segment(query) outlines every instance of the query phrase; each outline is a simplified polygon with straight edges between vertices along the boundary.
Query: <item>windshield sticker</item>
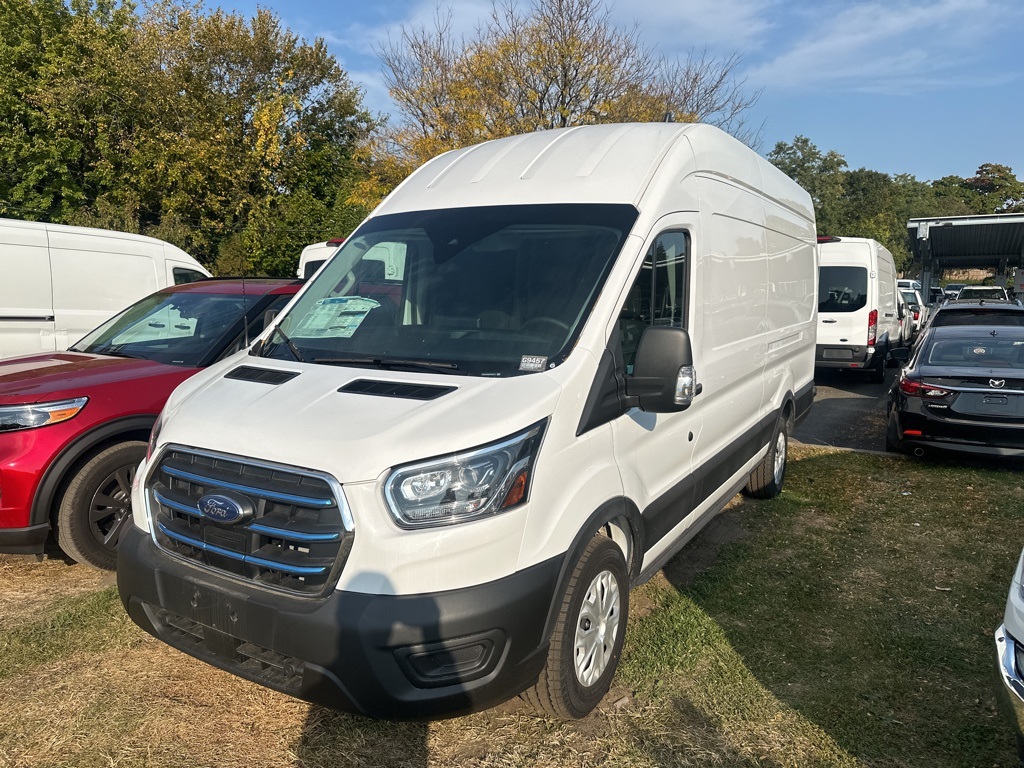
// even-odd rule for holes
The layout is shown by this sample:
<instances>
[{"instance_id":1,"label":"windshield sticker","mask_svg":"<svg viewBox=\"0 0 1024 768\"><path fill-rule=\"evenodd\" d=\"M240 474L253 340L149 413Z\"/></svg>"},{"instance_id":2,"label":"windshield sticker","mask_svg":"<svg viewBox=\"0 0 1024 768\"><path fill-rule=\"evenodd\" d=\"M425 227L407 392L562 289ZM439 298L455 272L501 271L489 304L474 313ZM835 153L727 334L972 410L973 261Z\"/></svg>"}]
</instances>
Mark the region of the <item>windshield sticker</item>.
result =
<instances>
[{"instance_id":1,"label":"windshield sticker","mask_svg":"<svg viewBox=\"0 0 1024 768\"><path fill-rule=\"evenodd\" d=\"M527 371L534 372L544 370L547 363L548 358L543 356L533 356L525 355L521 357L521 362L519 368L520 371Z\"/></svg>"},{"instance_id":2,"label":"windshield sticker","mask_svg":"<svg viewBox=\"0 0 1024 768\"><path fill-rule=\"evenodd\" d=\"M332 297L318 300L298 325L293 335L309 338L351 338L369 312L381 305L374 300L356 296L349 297Z\"/></svg>"}]
</instances>

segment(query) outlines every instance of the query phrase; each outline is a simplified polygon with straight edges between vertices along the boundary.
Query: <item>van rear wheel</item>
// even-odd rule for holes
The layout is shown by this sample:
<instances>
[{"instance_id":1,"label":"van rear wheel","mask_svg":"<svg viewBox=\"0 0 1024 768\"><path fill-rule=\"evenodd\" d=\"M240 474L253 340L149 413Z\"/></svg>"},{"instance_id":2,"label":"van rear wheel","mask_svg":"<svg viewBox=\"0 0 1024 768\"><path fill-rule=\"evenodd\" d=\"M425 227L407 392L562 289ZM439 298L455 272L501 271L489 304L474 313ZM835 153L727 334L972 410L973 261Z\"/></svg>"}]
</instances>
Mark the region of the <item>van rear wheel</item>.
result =
<instances>
[{"instance_id":1,"label":"van rear wheel","mask_svg":"<svg viewBox=\"0 0 1024 768\"><path fill-rule=\"evenodd\" d=\"M627 623L629 584L626 563L621 550L610 538L599 535L593 538L576 565L562 599L545 666L536 684L522 695L539 713L565 719L580 719L592 711L608 691L620 657Z\"/></svg>"},{"instance_id":2,"label":"van rear wheel","mask_svg":"<svg viewBox=\"0 0 1024 768\"><path fill-rule=\"evenodd\" d=\"M773 498L781 493L784 481L788 451L788 435L790 427L789 421L784 415L780 415L767 454L751 473L743 492L747 495L756 498Z\"/></svg>"},{"instance_id":3,"label":"van rear wheel","mask_svg":"<svg viewBox=\"0 0 1024 768\"><path fill-rule=\"evenodd\" d=\"M884 383L886 372L889 348L887 345L876 360L877 364L869 371L868 382L879 384Z\"/></svg>"},{"instance_id":4,"label":"van rear wheel","mask_svg":"<svg viewBox=\"0 0 1024 768\"><path fill-rule=\"evenodd\" d=\"M75 561L101 569L112 570L116 564L116 548L123 528L131 523L131 487L137 467L146 452L146 442L128 441L111 446L94 455L72 478L61 500L57 515L57 538L59 547Z\"/></svg>"}]
</instances>

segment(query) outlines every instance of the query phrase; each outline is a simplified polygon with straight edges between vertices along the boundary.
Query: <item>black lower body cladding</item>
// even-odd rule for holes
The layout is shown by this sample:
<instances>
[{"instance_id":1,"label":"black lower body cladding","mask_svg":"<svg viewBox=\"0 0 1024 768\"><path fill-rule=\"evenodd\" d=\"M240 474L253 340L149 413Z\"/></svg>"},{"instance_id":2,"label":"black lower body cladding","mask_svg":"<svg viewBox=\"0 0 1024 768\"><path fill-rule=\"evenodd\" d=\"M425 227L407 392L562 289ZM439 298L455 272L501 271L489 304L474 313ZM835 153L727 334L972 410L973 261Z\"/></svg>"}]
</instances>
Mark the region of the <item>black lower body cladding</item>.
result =
<instances>
[{"instance_id":1,"label":"black lower body cladding","mask_svg":"<svg viewBox=\"0 0 1024 768\"><path fill-rule=\"evenodd\" d=\"M171 557L158 550L151 538L133 527L119 544L117 580L121 599L131 618L150 634L217 667L315 704L385 719L427 719L457 715L489 708L533 685L546 660L548 640L544 632L563 560L559 556L497 581L463 589L426 595L386 596L340 591L321 599L285 595L246 585Z\"/></svg>"}]
</instances>

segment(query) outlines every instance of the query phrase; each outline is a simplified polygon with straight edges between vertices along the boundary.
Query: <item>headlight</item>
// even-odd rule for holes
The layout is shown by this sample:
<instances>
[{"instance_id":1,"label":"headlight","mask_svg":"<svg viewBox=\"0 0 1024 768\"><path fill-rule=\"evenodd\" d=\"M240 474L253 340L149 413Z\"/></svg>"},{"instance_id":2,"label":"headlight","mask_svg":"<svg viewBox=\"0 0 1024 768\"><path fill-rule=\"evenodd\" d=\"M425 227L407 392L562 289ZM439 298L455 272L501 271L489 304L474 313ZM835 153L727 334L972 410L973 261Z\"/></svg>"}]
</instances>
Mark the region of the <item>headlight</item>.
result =
<instances>
[{"instance_id":1,"label":"headlight","mask_svg":"<svg viewBox=\"0 0 1024 768\"><path fill-rule=\"evenodd\" d=\"M543 434L545 423L539 422L526 430L494 444L442 458L401 467L392 472L385 484L386 502L397 524L404 528L432 527L459 523L497 514L527 502L533 469Z\"/></svg>"},{"instance_id":2,"label":"headlight","mask_svg":"<svg viewBox=\"0 0 1024 768\"><path fill-rule=\"evenodd\" d=\"M80 412L87 402L88 398L83 397L74 399L47 403L42 403L0 407L0 432L23 430L59 423L71 419Z\"/></svg>"}]
</instances>

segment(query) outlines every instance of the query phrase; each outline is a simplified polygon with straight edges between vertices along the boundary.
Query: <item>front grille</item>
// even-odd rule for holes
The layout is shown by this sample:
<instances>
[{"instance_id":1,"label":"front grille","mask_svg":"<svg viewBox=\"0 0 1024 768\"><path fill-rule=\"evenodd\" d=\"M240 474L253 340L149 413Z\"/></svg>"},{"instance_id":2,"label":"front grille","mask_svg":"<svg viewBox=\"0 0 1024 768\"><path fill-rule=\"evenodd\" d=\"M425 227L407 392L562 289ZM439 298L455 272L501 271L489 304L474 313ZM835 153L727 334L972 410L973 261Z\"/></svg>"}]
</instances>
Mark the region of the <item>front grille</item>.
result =
<instances>
[{"instance_id":1,"label":"front grille","mask_svg":"<svg viewBox=\"0 0 1024 768\"><path fill-rule=\"evenodd\" d=\"M169 553L201 565L270 588L311 595L323 594L335 585L350 551L354 535L353 526L339 485L329 477L299 469L169 445L148 480L147 491L157 545ZM221 522L201 512L199 502L206 494L227 493L244 501L252 516L233 524Z\"/></svg>"}]
</instances>

